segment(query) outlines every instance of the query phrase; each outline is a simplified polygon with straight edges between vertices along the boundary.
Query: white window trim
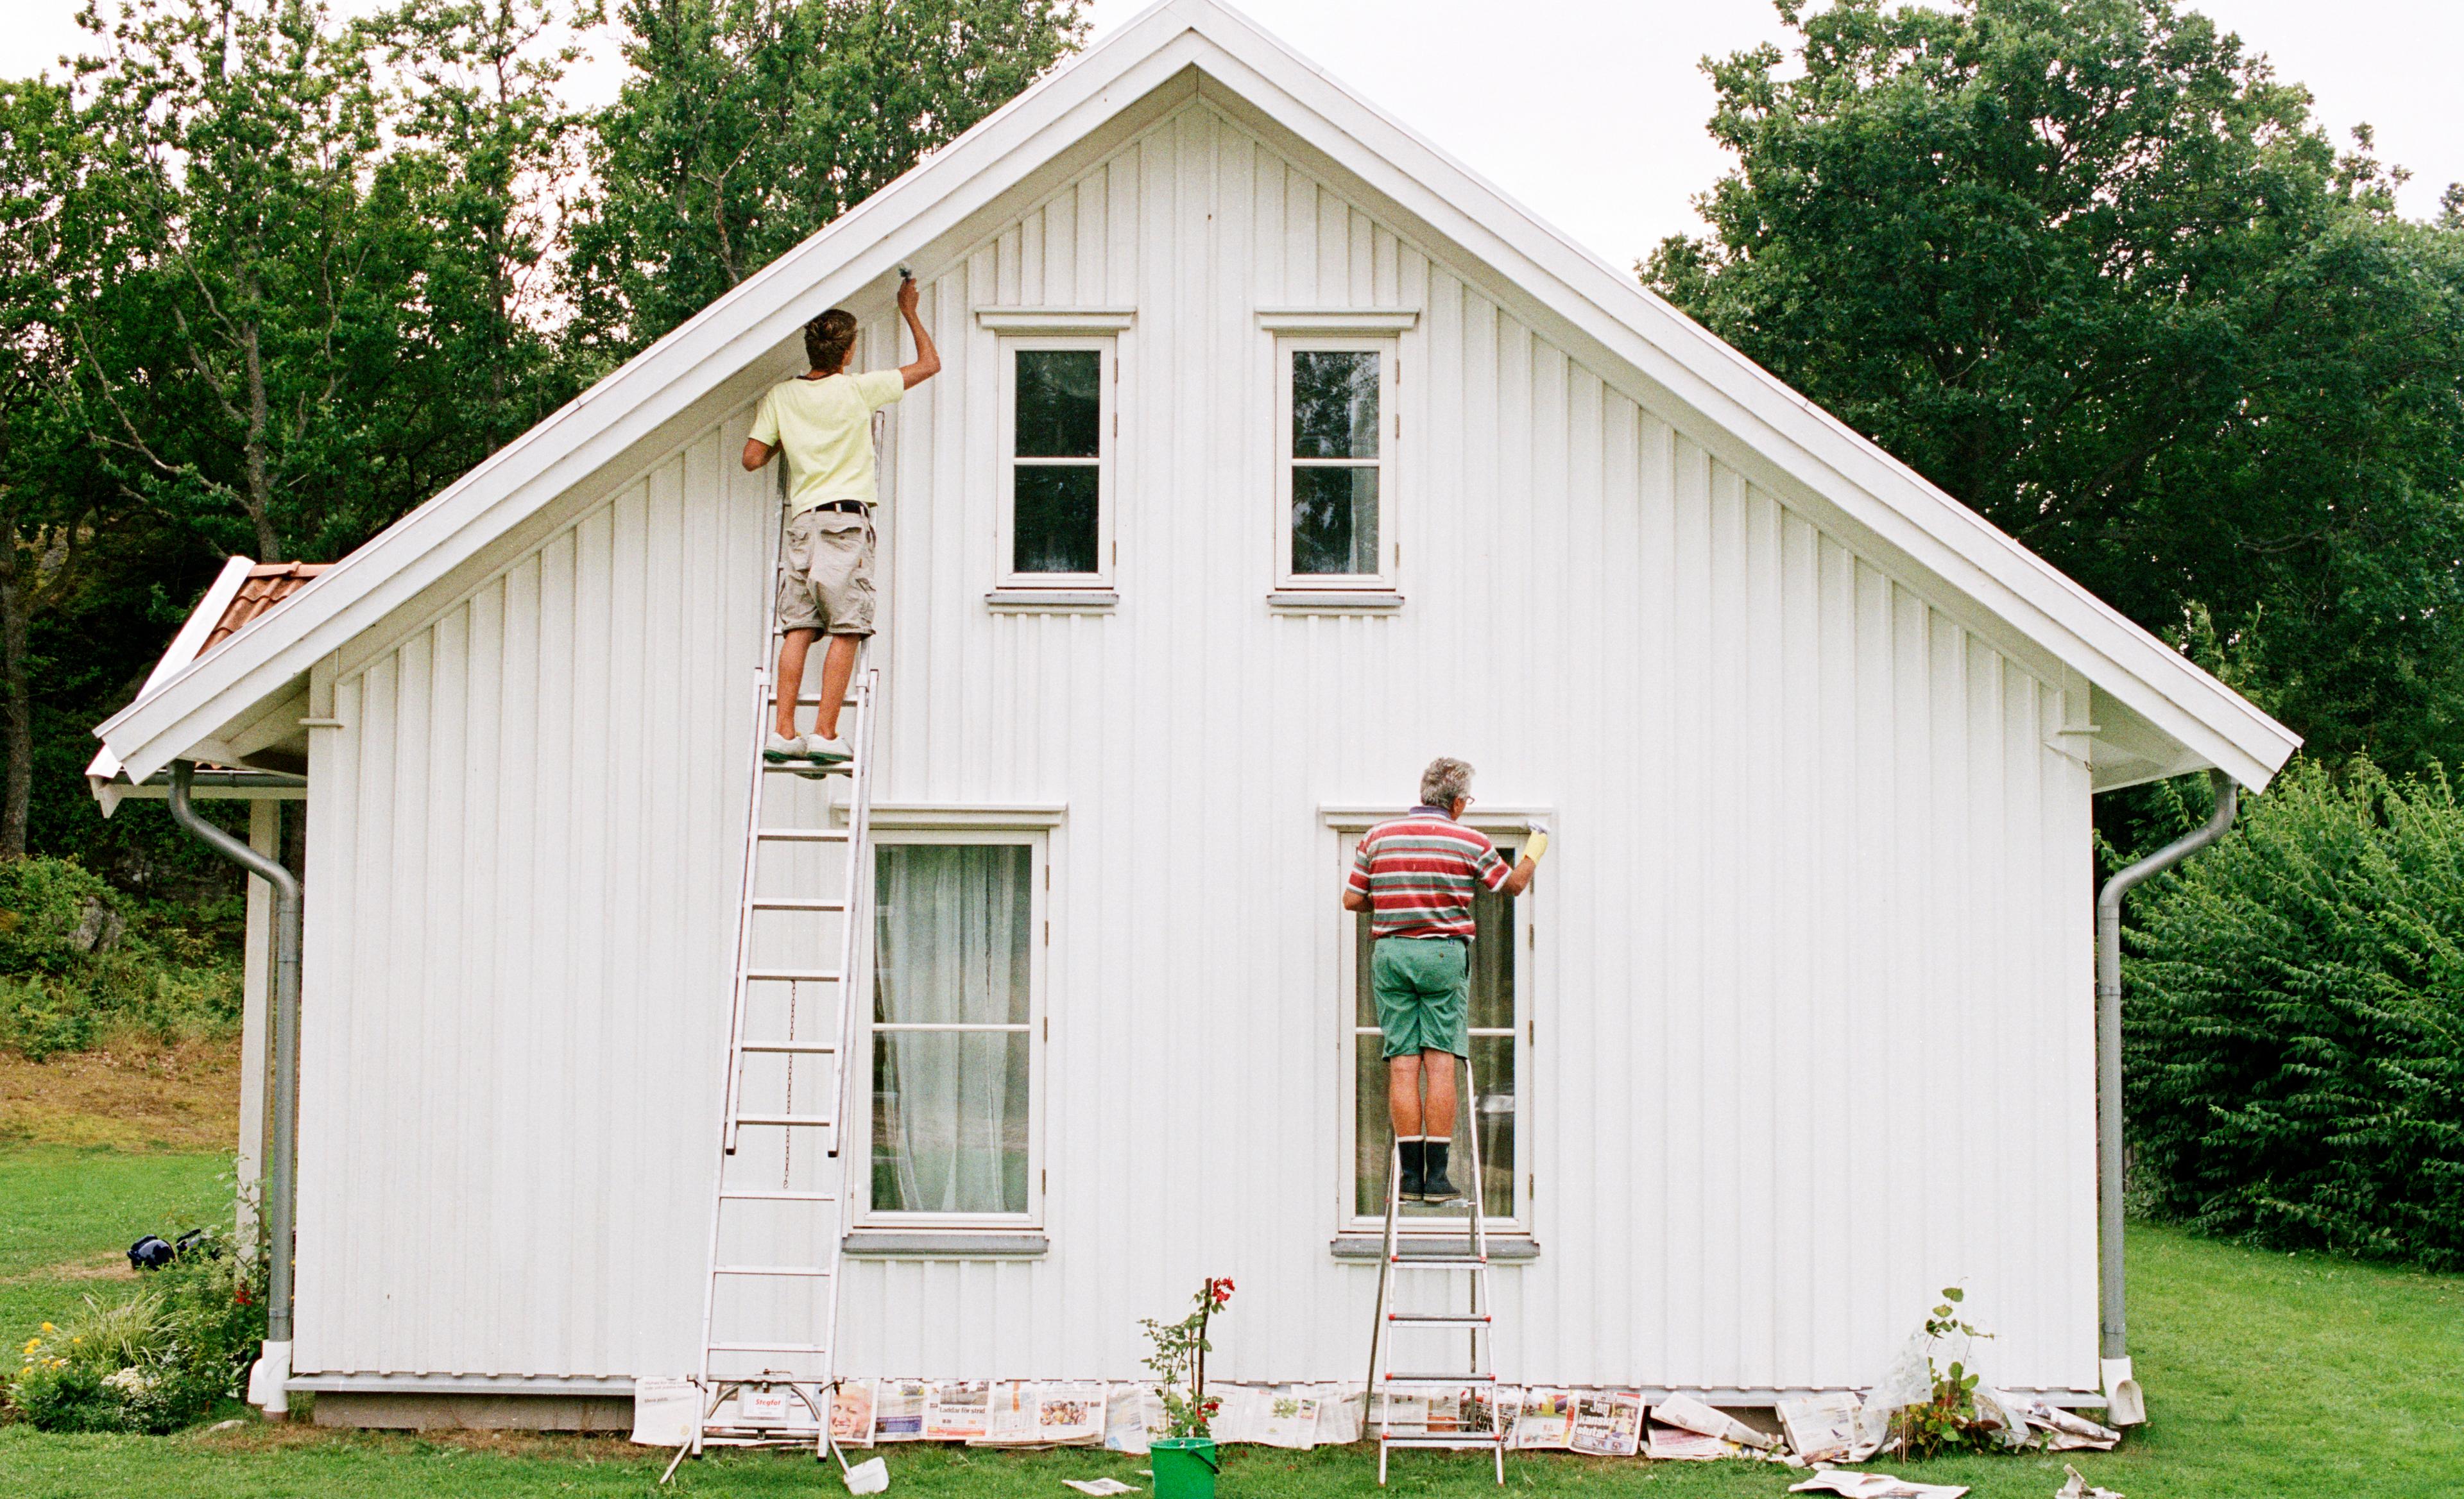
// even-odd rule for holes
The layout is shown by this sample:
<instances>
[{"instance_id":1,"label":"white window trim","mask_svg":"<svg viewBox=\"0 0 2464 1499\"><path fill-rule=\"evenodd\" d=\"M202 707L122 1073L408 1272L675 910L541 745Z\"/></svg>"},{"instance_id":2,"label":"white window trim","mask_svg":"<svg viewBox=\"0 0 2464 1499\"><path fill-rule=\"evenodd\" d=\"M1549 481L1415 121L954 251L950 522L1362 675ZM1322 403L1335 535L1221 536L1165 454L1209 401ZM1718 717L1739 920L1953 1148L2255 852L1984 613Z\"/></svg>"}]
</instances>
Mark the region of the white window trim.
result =
<instances>
[{"instance_id":1,"label":"white window trim","mask_svg":"<svg viewBox=\"0 0 2464 1499\"><path fill-rule=\"evenodd\" d=\"M1393 332L1278 334L1275 341L1275 423L1273 440L1275 525L1274 593L1281 595L1303 593L1393 594L1399 588L1400 512L1399 395L1401 338ZM1299 460L1292 455L1292 355L1307 350L1369 351L1380 354L1378 456L1373 461L1378 472L1378 571L1366 574L1302 574L1292 571L1292 473L1296 467L1364 467L1362 460Z\"/></svg>"},{"instance_id":2,"label":"white window trim","mask_svg":"<svg viewBox=\"0 0 2464 1499\"><path fill-rule=\"evenodd\" d=\"M1045 1137L1046 1108L1045 1070L1048 939L1048 843L1045 828L1058 822L1058 816L1004 818L998 809L987 809L982 822L962 825L935 818L875 824L870 847L919 845L1017 845L1029 849L1030 928L1029 1015L1023 1028L1028 1039L1028 1209L1016 1214L913 1212L872 1207L872 1085L876 1023L873 1019L871 932L866 931L865 984L858 999L865 1008L849 1065L855 1069L847 1091L850 1103L861 1097L864 1121L860 1149L848 1164L848 1195L858 1206L850 1226L857 1230L940 1231L1012 1234L1044 1226L1047 1161Z\"/></svg>"},{"instance_id":3,"label":"white window trim","mask_svg":"<svg viewBox=\"0 0 2464 1499\"><path fill-rule=\"evenodd\" d=\"M1117 448L1117 394L1120 377L1118 342L1110 333L1067 334L1038 333L1001 336L999 340L999 494L996 505L997 594L1067 592L1084 596L1112 590L1117 550L1115 528L1115 452ZM1096 571L1068 573L1020 572L1015 570L1015 470L1021 466L1084 467L1084 460L1022 458L1016 454L1016 354L1039 350L1094 350L1099 356L1099 426L1098 432Z\"/></svg>"},{"instance_id":4,"label":"white window trim","mask_svg":"<svg viewBox=\"0 0 2464 1499\"><path fill-rule=\"evenodd\" d=\"M1488 1216L1485 1225L1490 1233L1524 1237L1532 1234L1537 1138L1529 1088L1533 1077L1534 941L1539 889L1536 885L1515 900L1512 941L1517 944L1514 1020L1508 1032L1515 1041L1516 1213ZM1339 1151L1334 1186L1335 1234L1338 1239L1383 1232L1383 1216L1356 1214L1353 1179L1358 1144L1355 1050L1359 1035L1355 923L1366 915L1346 911L1338 927L1338 1002L1334 1040ZM1370 826L1411 810L1402 806L1321 806L1320 817L1336 834L1338 880L1348 880L1358 840ZM1530 818L1548 816L1543 808L1482 807L1476 803L1463 822L1489 835L1510 861L1517 859ZM1398 1218L1399 1234L1460 1239L1469 1220L1466 1215ZM1474 1036L1502 1034L1492 1027L1473 1031Z\"/></svg>"}]
</instances>

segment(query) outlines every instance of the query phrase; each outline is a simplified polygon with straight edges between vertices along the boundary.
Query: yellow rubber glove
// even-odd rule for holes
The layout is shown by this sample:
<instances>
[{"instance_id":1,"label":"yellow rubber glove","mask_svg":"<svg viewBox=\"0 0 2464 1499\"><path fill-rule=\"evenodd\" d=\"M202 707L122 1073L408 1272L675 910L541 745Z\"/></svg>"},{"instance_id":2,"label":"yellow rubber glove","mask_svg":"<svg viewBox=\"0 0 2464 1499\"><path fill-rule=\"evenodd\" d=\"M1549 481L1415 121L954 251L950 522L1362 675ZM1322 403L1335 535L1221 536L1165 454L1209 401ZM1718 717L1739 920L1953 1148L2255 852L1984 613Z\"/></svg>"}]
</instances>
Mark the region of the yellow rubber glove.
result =
<instances>
[{"instance_id":1,"label":"yellow rubber glove","mask_svg":"<svg viewBox=\"0 0 2464 1499\"><path fill-rule=\"evenodd\" d=\"M1550 835L1544 827L1532 830L1522 850L1523 857L1536 863L1542 859L1548 849Z\"/></svg>"}]
</instances>

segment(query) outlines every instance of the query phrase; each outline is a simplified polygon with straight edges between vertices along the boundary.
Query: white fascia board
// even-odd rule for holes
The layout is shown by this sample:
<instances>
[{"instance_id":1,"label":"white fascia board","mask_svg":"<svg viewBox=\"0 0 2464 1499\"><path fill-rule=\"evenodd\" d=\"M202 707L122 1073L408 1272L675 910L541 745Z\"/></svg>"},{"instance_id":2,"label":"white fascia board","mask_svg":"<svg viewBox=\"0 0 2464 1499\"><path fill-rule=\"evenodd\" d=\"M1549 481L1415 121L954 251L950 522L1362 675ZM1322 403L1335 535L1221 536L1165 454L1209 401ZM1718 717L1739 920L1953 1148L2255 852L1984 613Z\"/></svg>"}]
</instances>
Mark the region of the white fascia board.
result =
<instances>
[{"instance_id":1,"label":"white fascia board","mask_svg":"<svg viewBox=\"0 0 2464 1499\"><path fill-rule=\"evenodd\" d=\"M228 702L255 702L411 599L507 530L628 450L635 441L799 332L809 300L838 301L894 271L904 251L949 232L1021 179L1191 65L1205 49L1167 1L1006 104L944 149L739 285L383 532L285 602L278 627L271 617L98 727L97 734L140 781L223 726Z\"/></svg>"},{"instance_id":2,"label":"white fascia board","mask_svg":"<svg viewBox=\"0 0 2464 1499\"><path fill-rule=\"evenodd\" d=\"M205 592L140 690L134 701L142 702L192 664L254 565L252 558L232 555ZM108 817L127 787L116 783L123 764L106 743L93 758L85 772L92 792Z\"/></svg>"},{"instance_id":3,"label":"white fascia board","mask_svg":"<svg viewBox=\"0 0 2464 1499\"><path fill-rule=\"evenodd\" d=\"M1211 62L1205 72L1520 286L1675 397L1728 430L1947 584L1980 603L2246 787L2262 788L2301 741L2293 733L1899 461L1593 254L1572 243L1475 173L1332 80L1270 34L1206 0L1177 0L1229 22L1203 30L1249 73L1246 77Z\"/></svg>"}]
</instances>

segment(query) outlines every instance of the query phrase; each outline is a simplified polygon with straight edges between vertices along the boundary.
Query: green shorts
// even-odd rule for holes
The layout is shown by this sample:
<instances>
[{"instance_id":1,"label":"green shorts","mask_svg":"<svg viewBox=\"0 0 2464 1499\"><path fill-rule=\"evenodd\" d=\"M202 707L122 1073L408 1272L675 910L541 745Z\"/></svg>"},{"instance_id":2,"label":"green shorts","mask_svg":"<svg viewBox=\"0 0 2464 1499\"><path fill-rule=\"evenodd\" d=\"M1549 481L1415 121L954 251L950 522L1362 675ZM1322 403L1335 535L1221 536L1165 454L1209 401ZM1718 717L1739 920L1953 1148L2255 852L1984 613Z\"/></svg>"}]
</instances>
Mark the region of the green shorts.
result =
<instances>
[{"instance_id":1,"label":"green shorts","mask_svg":"<svg viewBox=\"0 0 2464 1499\"><path fill-rule=\"evenodd\" d=\"M1432 1049L1468 1056L1469 944L1454 938L1384 937L1375 941L1370 961L1373 995L1387 1059Z\"/></svg>"}]
</instances>

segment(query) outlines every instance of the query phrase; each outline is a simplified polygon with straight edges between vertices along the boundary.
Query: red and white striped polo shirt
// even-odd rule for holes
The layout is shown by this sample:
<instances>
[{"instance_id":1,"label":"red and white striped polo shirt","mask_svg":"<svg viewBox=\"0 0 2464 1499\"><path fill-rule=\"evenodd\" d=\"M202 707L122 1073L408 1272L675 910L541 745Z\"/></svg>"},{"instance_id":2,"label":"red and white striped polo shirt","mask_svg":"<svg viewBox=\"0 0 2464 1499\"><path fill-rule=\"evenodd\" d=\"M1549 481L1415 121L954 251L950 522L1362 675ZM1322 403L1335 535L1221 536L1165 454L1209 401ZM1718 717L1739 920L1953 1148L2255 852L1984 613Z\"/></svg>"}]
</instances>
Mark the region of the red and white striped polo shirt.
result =
<instances>
[{"instance_id":1,"label":"red and white striped polo shirt","mask_svg":"<svg viewBox=\"0 0 2464 1499\"><path fill-rule=\"evenodd\" d=\"M1453 819L1443 809L1420 805L1405 815L1375 826L1360 838L1348 886L1369 897L1374 937L1472 938L1476 930L1471 911L1478 884L1494 891L1503 887L1511 871L1486 835Z\"/></svg>"}]
</instances>

